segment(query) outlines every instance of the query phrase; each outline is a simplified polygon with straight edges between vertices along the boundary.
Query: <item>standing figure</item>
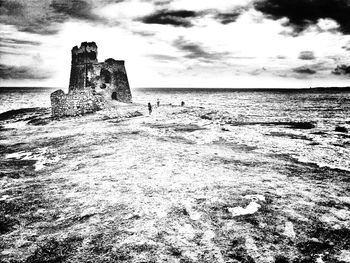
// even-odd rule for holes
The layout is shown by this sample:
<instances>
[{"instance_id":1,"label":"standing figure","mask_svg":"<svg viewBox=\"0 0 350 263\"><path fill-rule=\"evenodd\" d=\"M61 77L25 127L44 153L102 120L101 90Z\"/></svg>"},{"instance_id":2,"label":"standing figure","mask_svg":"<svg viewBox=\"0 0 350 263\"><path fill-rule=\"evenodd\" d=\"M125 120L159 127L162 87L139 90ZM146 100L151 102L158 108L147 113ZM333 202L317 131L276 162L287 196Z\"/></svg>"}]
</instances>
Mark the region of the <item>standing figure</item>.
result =
<instances>
[{"instance_id":1,"label":"standing figure","mask_svg":"<svg viewBox=\"0 0 350 263\"><path fill-rule=\"evenodd\" d=\"M152 111L152 106L150 102L148 104L149 115L151 115Z\"/></svg>"},{"instance_id":2,"label":"standing figure","mask_svg":"<svg viewBox=\"0 0 350 263\"><path fill-rule=\"evenodd\" d=\"M182 108L184 105L185 107L185 102L183 100L181 103Z\"/></svg>"},{"instance_id":3,"label":"standing figure","mask_svg":"<svg viewBox=\"0 0 350 263\"><path fill-rule=\"evenodd\" d=\"M161 106L160 105L160 101L161 100L157 99L157 107Z\"/></svg>"}]
</instances>

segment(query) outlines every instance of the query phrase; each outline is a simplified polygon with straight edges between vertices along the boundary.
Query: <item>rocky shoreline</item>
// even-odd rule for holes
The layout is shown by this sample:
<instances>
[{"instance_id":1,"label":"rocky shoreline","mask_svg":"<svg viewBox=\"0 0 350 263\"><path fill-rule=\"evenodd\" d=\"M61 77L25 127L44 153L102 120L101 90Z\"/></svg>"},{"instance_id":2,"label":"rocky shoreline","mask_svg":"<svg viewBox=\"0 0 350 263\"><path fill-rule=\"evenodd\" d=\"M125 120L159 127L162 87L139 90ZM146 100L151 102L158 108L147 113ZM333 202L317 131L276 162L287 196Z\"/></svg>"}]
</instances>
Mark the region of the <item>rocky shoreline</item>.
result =
<instances>
[{"instance_id":1,"label":"rocky shoreline","mask_svg":"<svg viewBox=\"0 0 350 263\"><path fill-rule=\"evenodd\" d=\"M0 114L0 147L1 151L0 172L0 256L3 262L193 262L254 262L259 263L350 262L350 225L349 172L303 163L290 156L272 152L257 151L256 147L237 143L225 139L231 128L248 125L254 127L255 123L246 124L234 123L222 125L214 115L202 108L167 106L156 108L150 117L144 105L121 105L116 108L78 117L52 119L48 108L23 109ZM311 122L280 123L295 129L312 129ZM220 136L210 141L210 135L214 132Z\"/></svg>"}]
</instances>

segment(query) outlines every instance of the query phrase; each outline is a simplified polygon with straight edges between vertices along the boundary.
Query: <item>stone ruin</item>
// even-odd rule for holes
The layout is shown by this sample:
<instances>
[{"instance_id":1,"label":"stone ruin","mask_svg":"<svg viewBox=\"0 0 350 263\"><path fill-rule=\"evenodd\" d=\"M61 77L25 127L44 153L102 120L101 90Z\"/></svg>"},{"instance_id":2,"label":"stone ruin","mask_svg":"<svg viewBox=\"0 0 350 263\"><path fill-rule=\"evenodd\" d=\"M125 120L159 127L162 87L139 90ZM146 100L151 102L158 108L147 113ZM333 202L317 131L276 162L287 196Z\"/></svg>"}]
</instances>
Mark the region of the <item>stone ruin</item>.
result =
<instances>
[{"instance_id":1,"label":"stone ruin","mask_svg":"<svg viewBox=\"0 0 350 263\"><path fill-rule=\"evenodd\" d=\"M99 63L97 59L97 46L95 42L82 42L79 49L77 46L73 47L69 88L68 95L61 90L57 90L51 94L52 117L73 116L82 115L87 113L91 113L105 108L108 103L114 100L121 102L128 103L132 103L132 97L123 60L115 60L111 58Z\"/></svg>"}]
</instances>

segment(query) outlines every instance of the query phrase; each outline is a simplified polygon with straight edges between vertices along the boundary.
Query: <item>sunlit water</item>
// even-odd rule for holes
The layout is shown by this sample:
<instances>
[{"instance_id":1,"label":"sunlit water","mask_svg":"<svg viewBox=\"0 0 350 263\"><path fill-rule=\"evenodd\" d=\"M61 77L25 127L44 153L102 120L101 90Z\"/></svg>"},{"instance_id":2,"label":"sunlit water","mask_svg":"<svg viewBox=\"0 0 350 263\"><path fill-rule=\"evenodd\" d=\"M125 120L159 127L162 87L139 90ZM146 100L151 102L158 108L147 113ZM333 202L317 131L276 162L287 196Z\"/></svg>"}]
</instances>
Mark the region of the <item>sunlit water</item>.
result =
<instances>
[{"instance_id":1,"label":"sunlit water","mask_svg":"<svg viewBox=\"0 0 350 263\"><path fill-rule=\"evenodd\" d=\"M220 139L230 143L240 144L254 147L257 151L269 154L283 154L300 161L350 171L350 134L335 132L335 126L343 126L350 130L350 92L332 91L242 91L211 89L144 89L142 90L133 90L133 101L145 104L151 102L155 106L157 99L163 104L180 105L182 101L188 106L198 106L217 112L218 123L229 131L223 135L212 126L211 134L206 133L207 141L215 142ZM6 111L19 108L50 107L50 93L55 90L40 88L5 89L0 88L0 113ZM316 126L312 129L297 129L279 125L262 125L271 122L313 122ZM252 125L234 125L220 121L221 116L228 116L238 123L250 122L259 123Z\"/></svg>"}]
</instances>

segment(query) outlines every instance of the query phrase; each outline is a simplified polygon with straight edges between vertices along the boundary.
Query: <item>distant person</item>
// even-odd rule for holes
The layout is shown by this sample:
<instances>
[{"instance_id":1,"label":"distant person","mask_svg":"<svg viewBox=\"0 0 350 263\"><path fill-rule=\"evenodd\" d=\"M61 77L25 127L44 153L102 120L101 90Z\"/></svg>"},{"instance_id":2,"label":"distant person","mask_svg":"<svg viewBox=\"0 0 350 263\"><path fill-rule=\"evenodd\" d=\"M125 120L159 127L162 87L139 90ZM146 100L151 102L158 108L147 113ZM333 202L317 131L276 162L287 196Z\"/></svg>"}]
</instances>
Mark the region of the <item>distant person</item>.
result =
<instances>
[{"instance_id":1,"label":"distant person","mask_svg":"<svg viewBox=\"0 0 350 263\"><path fill-rule=\"evenodd\" d=\"M152 111L152 106L150 102L148 104L149 115L151 115Z\"/></svg>"},{"instance_id":2,"label":"distant person","mask_svg":"<svg viewBox=\"0 0 350 263\"><path fill-rule=\"evenodd\" d=\"M161 106L160 105L160 101L161 100L157 99L157 107Z\"/></svg>"},{"instance_id":3,"label":"distant person","mask_svg":"<svg viewBox=\"0 0 350 263\"><path fill-rule=\"evenodd\" d=\"M184 105L185 107L185 102L183 100L181 103L182 108Z\"/></svg>"}]
</instances>

